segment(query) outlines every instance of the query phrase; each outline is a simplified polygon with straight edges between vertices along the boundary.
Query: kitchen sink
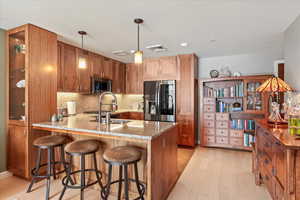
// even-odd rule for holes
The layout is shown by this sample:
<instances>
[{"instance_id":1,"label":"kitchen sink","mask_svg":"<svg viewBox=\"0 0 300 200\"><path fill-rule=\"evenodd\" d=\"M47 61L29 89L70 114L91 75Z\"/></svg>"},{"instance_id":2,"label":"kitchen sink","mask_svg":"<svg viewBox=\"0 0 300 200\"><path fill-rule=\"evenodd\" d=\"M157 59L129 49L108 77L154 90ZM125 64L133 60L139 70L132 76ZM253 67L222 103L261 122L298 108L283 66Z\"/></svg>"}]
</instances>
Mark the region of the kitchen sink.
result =
<instances>
[{"instance_id":1,"label":"kitchen sink","mask_svg":"<svg viewBox=\"0 0 300 200\"><path fill-rule=\"evenodd\" d=\"M117 119L111 119L110 122L110 124L126 124L132 121L129 120ZM89 120L92 122L99 122L99 120L97 119L93 119L95 120Z\"/></svg>"}]
</instances>

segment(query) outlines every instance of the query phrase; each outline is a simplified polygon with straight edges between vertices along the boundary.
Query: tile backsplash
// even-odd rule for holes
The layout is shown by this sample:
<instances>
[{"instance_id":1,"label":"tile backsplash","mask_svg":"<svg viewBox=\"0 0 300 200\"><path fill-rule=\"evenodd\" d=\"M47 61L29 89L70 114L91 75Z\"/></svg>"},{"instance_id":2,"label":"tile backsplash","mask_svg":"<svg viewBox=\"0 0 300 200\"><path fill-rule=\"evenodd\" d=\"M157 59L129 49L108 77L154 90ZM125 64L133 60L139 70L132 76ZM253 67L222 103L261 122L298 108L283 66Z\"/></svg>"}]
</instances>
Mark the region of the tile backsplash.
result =
<instances>
[{"instance_id":1,"label":"tile backsplash","mask_svg":"<svg viewBox=\"0 0 300 200\"><path fill-rule=\"evenodd\" d=\"M97 95L84 95L76 93L70 93L58 92L57 95L57 106L62 108L66 107L66 102L71 101L75 101L76 103L76 107L77 113L81 113L85 111L89 111L98 110L98 104L99 96ZM138 108L138 104L142 102L143 102L143 95L127 95L117 94L118 108L120 109L124 109L137 110ZM110 96L106 96L103 101L108 103L112 100Z\"/></svg>"}]
</instances>

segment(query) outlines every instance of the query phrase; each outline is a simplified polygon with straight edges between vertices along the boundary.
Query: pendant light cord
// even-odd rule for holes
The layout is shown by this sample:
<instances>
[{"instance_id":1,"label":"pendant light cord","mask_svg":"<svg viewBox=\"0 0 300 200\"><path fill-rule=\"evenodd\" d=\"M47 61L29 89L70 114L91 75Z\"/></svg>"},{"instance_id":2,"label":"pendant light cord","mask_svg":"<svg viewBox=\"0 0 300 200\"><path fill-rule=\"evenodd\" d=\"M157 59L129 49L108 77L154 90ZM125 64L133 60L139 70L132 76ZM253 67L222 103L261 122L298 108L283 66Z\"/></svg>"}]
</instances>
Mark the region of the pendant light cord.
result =
<instances>
[{"instance_id":1,"label":"pendant light cord","mask_svg":"<svg viewBox=\"0 0 300 200\"><path fill-rule=\"evenodd\" d=\"M140 46L139 42L140 38L140 32L139 23L137 28L138 30L138 34L137 38L138 42L137 40L138 47L138 51L140 51Z\"/></svg>"},{"instance_id":2,"label":"pendant light cord","mask_svg":"<svg viewBox=\"0 0 300 200\"><path fill-rule=\"evenodd\" d=\"M83 50L83 35L81 35L82 43L81 47L82 47Z\"/></svg>"}]
</instances>

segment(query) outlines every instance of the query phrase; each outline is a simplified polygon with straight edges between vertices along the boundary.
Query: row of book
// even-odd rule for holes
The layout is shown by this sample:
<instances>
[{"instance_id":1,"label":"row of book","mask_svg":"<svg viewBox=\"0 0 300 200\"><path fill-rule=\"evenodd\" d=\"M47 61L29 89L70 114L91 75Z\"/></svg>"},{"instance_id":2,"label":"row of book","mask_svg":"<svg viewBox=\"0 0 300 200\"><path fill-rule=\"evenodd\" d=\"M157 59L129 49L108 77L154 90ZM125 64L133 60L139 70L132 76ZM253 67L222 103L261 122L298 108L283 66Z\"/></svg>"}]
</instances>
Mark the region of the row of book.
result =
<instances>
[{"instance_id":1,"label":"row of book","mask_svg":"<svg viewBox=\"0 0 300 200\"><path fill-rule=\"evenodd\" d=\"M220 113L229 112L238 112L242 111L242 107L232 107L234 106L230 103L226 103L222 101L217 101L216 104L216 112L222 112Z\"/></svg>"},{"instance_id":2,"label":"row of book","mask_svg":"<svg viewBox=\"0 0 300 200\"><path fill-rule=\"evenodd\" d=\"M255 124L254 120L249 120L237 119L233 119L231 122L231 127L232 129L247 130L255 130Z\"/></svg>"},{"instance_id":3,"label":"row of book","mask_svg":"<svg viewBox=\"0 0 300 200\"><path fill-rule=\"evenodd\" d=\"M251 135L253 134L244 133L244 146L247 147L251 147L252 146L251 143L254 142L255 142L255 136Z\"/></svg>"},{"instance_id":4,"label":"row of book","mask_svg":"<svg viewBox=\"0 0 300 200\"><path fill-rule=\"evenodd\" d=\"M244 89L243 82L241 82L235 85L230 87L220 88L215 89L213 88L208 87L204 87L204 96L209 97L215 97L219 98L226 97L243 97L244 95Z\"/></svg>"}]
</instances>

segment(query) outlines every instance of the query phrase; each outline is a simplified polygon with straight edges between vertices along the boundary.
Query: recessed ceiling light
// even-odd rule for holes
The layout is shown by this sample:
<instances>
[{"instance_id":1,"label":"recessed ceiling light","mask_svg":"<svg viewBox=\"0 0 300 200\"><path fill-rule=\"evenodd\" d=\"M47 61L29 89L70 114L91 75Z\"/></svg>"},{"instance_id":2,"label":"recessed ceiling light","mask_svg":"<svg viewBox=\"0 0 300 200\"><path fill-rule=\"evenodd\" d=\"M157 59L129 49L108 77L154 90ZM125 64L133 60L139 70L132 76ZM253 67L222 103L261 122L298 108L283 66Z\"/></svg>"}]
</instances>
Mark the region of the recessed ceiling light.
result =
<instances>
[{"instance_id":1,"label":"recessed ceiling light","mask_svg":"<svg viewBox=\"0 0 300 200\"><path fill-rule=\"evenodd\" d=\"M188 45L188 43L186 42L184 42L180 44L182 47L187 47Z\"/></svg>"}]
</instances>

